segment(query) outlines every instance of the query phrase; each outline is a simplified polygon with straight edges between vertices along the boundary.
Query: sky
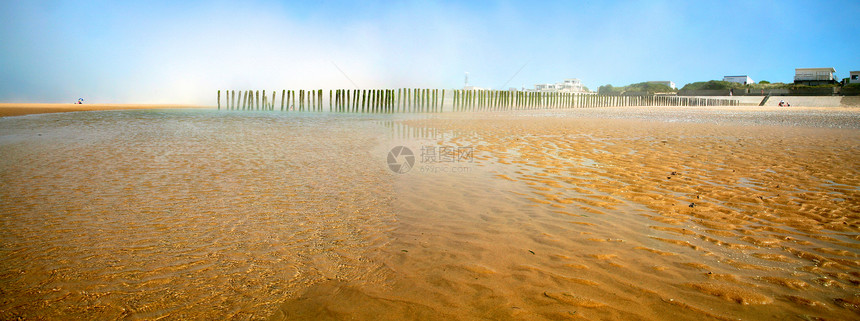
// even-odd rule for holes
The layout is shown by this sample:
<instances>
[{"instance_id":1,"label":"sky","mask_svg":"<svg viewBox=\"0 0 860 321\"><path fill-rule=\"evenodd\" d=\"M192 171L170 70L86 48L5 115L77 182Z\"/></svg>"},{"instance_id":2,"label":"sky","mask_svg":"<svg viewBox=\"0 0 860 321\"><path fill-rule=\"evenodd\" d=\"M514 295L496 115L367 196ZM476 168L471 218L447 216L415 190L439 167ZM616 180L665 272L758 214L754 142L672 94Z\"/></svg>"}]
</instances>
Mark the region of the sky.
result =
<instances>
[{"instance_id":1,"label":"sky","mask_svg":"<svg viewBox=\"0 0 860 321\"><path fill-rule=\"evenodd\" d=\"M602 85L622 86L650 80L671 80L680 87L694 81L720 80L727 75L749 75L755 81L792 82L795 67L833 67L841 80L852 70L860 70L860 1L555 1L220 1L33 1L0 0L0 102L66 103L82 98L88 103L143 103L214 104L217 89L253 90L420 87L425 88L462 88L466 71L473 86L496 89L519 88L577 78L593 91Z\"/></svg>"}]
</instances>

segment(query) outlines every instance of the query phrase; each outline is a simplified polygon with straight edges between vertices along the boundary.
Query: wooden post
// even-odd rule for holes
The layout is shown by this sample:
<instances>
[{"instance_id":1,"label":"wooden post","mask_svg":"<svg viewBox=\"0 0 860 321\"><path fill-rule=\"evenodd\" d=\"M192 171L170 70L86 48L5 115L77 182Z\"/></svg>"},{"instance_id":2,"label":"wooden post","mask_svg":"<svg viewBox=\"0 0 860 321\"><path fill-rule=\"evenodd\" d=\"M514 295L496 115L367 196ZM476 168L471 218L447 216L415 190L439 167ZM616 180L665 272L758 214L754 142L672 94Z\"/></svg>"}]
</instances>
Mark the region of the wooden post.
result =
<instances>
[{"instance_id":1,"label":"wooden post","mask_svg":"<svg viewBox=\"0 0 860 321\"><path fill-rule=\"evenodd\" d=\"M361 90L361 112L364 113L366 112L366 108L365 110L366 104L366 90Z\"/></svg>"}]
</instances>

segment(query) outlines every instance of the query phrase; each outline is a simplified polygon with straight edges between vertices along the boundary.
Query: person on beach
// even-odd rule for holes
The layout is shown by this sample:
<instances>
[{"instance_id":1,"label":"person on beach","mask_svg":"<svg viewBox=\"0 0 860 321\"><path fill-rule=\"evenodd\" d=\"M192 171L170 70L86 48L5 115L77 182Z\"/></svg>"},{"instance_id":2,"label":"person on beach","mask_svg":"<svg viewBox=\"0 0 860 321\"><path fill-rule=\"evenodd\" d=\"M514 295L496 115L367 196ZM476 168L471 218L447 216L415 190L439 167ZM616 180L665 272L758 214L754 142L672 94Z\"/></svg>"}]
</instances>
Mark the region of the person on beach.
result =
<instances>
[{"instance_id":1,"label":"person on beach","mask_svg":"<svg viewBox=\"0 0 860 321\"><path fill-rule=\"evenodd\" d=\"M82 98L79 98L77 102L77 104L82 104L83 100Z\"/></svg>"}]
</instances>

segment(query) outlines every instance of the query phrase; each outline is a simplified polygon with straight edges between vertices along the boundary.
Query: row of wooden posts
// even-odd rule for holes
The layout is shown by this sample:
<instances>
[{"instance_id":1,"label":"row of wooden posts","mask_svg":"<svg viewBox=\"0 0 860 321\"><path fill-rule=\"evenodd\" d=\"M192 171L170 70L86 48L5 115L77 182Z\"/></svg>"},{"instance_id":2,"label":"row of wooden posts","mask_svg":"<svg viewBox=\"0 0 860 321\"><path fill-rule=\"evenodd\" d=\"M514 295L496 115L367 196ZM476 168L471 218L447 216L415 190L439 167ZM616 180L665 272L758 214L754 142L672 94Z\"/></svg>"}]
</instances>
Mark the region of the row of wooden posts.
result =
<instances>
[{"instance_id":1,"label":"row of wooden posts","mask_svg":"<svg viewBox=\"0 0 860 321\"><path fill-rule=\"evenodd\" d=\"M271 100L264 89L263 91L244 90L246 91L225 90L225 102L224 106L226 110L275 110L277 91L271 91ZM294 90L281 90L280 110L283 111L287 108L287 110L304 111L323 111L323 89L317 90L300 90L297 92ZM221 90L218 90L218 110L222 108Z\"/></svg>"},{"instance_id":2,"label":"row of wooden posts","mask_svg":"<svg viewBox=\"0 0 860 321\"><path fill-rule=\"evenodd\" d=\"M643 106L737 106L739 101L727 99L648 95L650 96L605 96L589 94L485 90L453 90L452 111L485 111L598 107ZM378 113L402 113L443 112L445 102L445 90L436 89L401 88L399 89L380 89L358 90L341 89L329 90L329 112ZM264 91L244 91L226 90L223 107L227 110L276 110L277 91L271 91L271 99ZM319 112L323 111L323 90L281 90L280 111L308 111ZM222 91L218 89L218 110L222 109Z\"/></svg>"},{"instance_id":3,"label":"row of wooden posts","mask_svg":"<svg viewBox=\"0 0 860 321\"><path fill-rule=\"evenodd\" d=\"M507 110L540 109L551 109L593 107L651 106L737 106L739 101L726 99L650 95L644 96L611 96L556 92L536 92L481 90L454 90L454 111L484 111Z\"/></svg>"}]
</instances>

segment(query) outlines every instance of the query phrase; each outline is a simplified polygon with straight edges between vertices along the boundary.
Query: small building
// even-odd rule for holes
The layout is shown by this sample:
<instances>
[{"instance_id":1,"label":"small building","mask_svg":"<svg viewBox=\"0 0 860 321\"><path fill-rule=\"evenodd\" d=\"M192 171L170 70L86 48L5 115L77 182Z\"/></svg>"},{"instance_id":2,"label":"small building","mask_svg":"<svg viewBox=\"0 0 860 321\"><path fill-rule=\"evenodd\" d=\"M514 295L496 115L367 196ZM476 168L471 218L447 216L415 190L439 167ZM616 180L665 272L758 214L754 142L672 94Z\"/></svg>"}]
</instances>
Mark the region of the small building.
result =
<instances>
[{"instance_id":1,"label":"small building","mask_svg":"<svg viewBox=\"0 0 860 321\"><path fill-rule=\"evenodd\" d=\"M830 84L836 82L834 74L836 69L832 68L796 68L796 73L794 79L794 83L815 86L813 85Z\"/></svg>"},{"instance_id":2,"label":"small building","mask_svg":"<svg viewBox=\"0 0 860 321\"><path fill-rule=\"evenodd\" d=\"M850 71L849 81L847 81L851 84L858 83L860 83L860 71Z\"/></svg>"},{"instance_id":3,"label":"small building","mask_svg":"<svg viewBox=\"0 0 860 321\"><path fill-rule=\"evenodd\" d=\"M555 84L536 84L535 87L535 91L554 91L557 89L556 88Z\"/></svg>"},{"instance_id":4,"label":"small building","mask_svg":"<svg viewBox=\"0 0 860 321\"><path fill-rule=\"evenodd\" d=\"M527 90L523 88L524 91L542 92L551 92L574 93L589 93L579 79L573 78L569 78L562 81L563 82L554 83L538 84L534 85L534 90Z\"/></svg>"},{"instance_id":5,"label":"small building","mask_svg":"<svg viewBox=\"0 0 860 321\"><path fill-rule=\"evenodd\" d=\"M662 84L668 86L674 90L675 89L677 89L675 83L671 81L648 81L648 83Z\"/></svg>"},{"instance_id":6,"label":"small building","mask_svg":"<svg viewBox=\"0 0 860 321\"><path fill-rule=\"evenodd\" d=\"M737 76L725 76L723 77L723 81L738 83L744 85L754 84L754 82L749 76L745 75L741 75Z\"/></svg>"}]
</instances>

